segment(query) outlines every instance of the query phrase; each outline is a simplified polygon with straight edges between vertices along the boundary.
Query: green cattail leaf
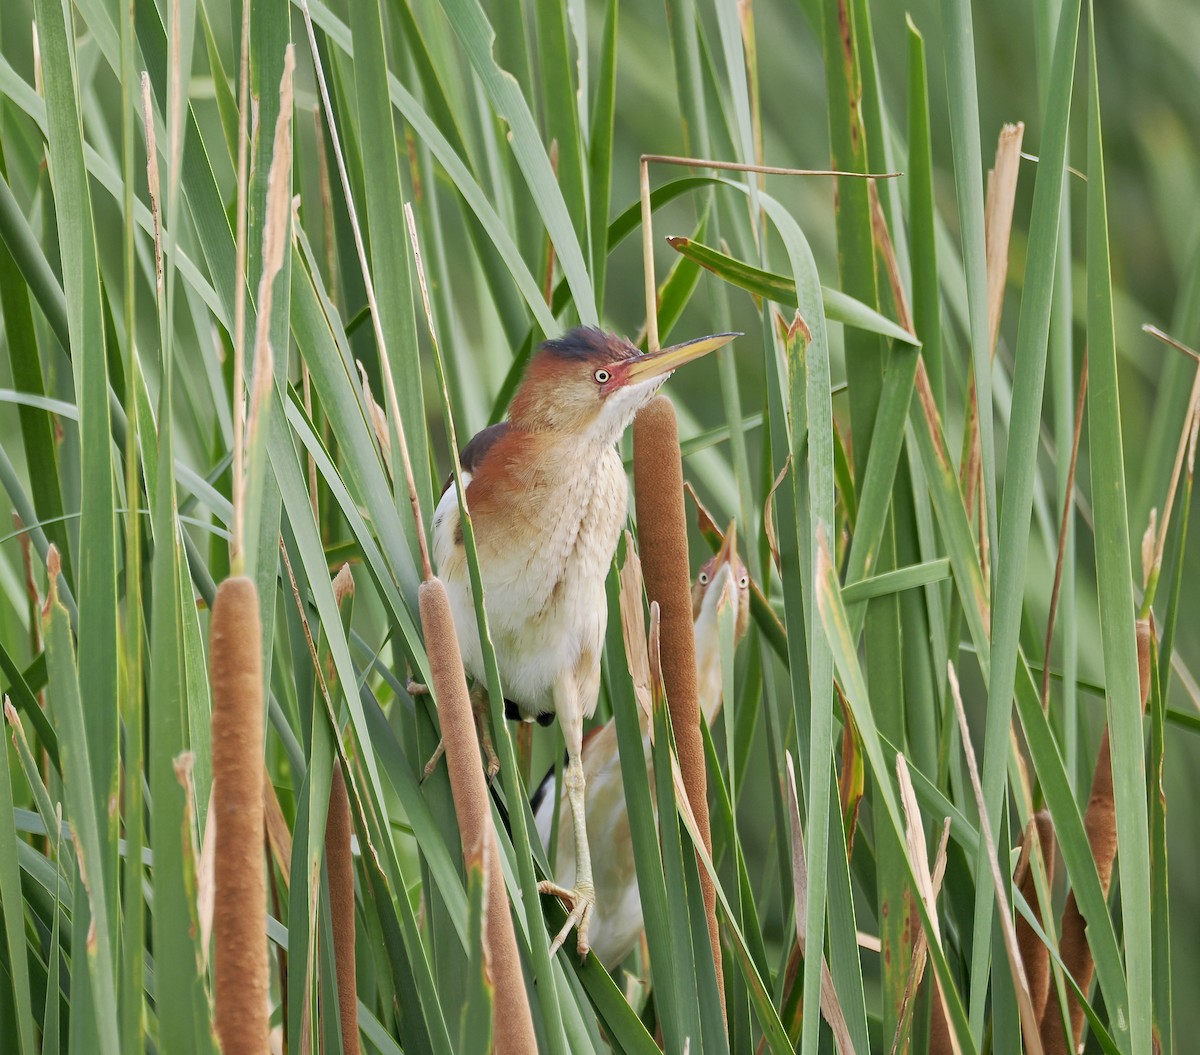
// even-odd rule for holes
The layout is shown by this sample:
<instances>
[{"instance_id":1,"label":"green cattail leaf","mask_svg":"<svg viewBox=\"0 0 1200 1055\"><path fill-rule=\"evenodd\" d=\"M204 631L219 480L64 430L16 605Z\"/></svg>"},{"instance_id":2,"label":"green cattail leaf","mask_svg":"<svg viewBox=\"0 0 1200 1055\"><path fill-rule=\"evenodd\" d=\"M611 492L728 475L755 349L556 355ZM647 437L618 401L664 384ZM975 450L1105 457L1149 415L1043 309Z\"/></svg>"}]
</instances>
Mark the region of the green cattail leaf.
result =
<instances>
[{"instance_id":1,"label":"green cattail leaf","mask_svg":"<svg viewBox=\"0 0 1200 1055\"><path fill-rule=\"evenodd\" d=\"M1112 299L1104 157L1102 140L1093 6L1088 2L1091 30L1088 156L1088 338L1091 378L1088 406L1098 589L1116 815L1120 883L1125 959L1129 990L1128 1019L1119 1005L1113 1008L1116 1039L1123 1049L1142 1055L1151 1051L1152 981L1149 844L1142 722L1134 625L1134 603Z\"/></svg>"}]
</instances>

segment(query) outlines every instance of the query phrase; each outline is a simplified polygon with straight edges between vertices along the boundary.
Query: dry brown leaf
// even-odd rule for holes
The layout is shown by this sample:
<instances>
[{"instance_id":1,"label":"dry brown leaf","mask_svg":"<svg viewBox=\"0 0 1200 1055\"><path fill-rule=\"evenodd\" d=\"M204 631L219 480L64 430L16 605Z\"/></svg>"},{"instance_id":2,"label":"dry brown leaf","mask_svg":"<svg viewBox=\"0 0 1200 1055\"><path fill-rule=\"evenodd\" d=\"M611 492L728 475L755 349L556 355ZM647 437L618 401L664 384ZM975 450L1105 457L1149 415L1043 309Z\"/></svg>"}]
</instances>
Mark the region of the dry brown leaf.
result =
<instances>
[{"instance_id":1,"label":"dry brown leaf","mask_svg":"<svg viewBox=\"0 0 1200 1055\"><path fill-rule=\"evenodd\" d=\"M273 858L286 886L290 883L290 873L292 854L292 836L281 808L273 782L269 779L265 779L263 788L264 800L265 822L269 846Z\"/></svg>"},{"instance_id":2,"label":"dry brown leaf","mask_svg":"<svg viewBox=\"0 0 1200 1055\"><path fill-rule=\"evenodd\" d=\"M1007 277L1009 246L1024 127L1023 123L1004 125L1000 132L994 168L988 174L985 210L985 232L990 353L994 356L1002 313L1003 299Z\"/></svg>"},{"instance_id":3,"label":"dry brown leaf","mask_svg":"<svg viewBox=\"0 0 1200 1055\"><path fill-rule=\"evenodd\" d=\"M626 560L618 572L620 613L625 651L644 733L653 729L652 714L650 666L647 648L647 635L643 602L644 592L640 561L634 547L632 535L626 530Z\"/></svg>"},{"instance_id":4,"label":"dry brown leaf","mask_svg":"<svg viewBox=\"0 0 1200 1055\"><path fill-rule=\"evenodd\" d=\"M1151 507L1146 529L1141 540L1141 560L1143 587L1148 584L1153 568L1157 537L1157 507Z\"/></svg>"},{"instance_id":5,"label":"dry brown leaf","mask_svg":"<svg viewBox=\"0 0 1200 1055\"><path fill-rule=\"evenodd\" d=\"M900 1050L913 1002L923 979L928 960L928 937L923 927L918 933L914 942L911 965L899 1008L897 1028L890 1051L894 1055ZM939 895L945 870L950 824L948 817L944 822L932 876L930 881L934 905ZM937 1000L935 1010L944 1022L948 1021L949 1015L944 996L941 991L940 984L935 977ZM947 1029L946 1038L953 1052L959 1051L957 1038L952 1030Z\"/></svg>"},{"instance_id":6,"label":"dry brown leaf","mask_svg":"<svg viewBox=\"0 0 1200 1055\"><path fill-rule=\"evenodd\" d=\"M872 180L869 184L872 230L875 243L879 250L884 262L890 288L897 313L899 325L909 333L915 335L912 317L893 243L882 208L876 184Z\"/></svg>"},{"instance_id":7,"label":"dry brown leaf","mask_svg":"<svg viewBox=\"0 0 1200 1055\"><path fill-rule=\"evenodd\" d=\"M153 105L149 74L143 70L141 77L141 96L147 155L147 181L151 215L153 224L156 277L156 292L161 297L163 288L163 264L160 198L161 193Z\"/></svg>"},{"instance_id":8,"label":"dry brown leaf","mask_svg":"<svg viewBox=\"0 0 1200 1055\"><path fill-rule=\"evenodd\" d=\"M697 527L702 535L713 535L718 537L722 535L713 516L698 495L690 481L685 481L684 486L685 493L692 501L696 507L697 513Z\"/></svg>"}]
</instances>

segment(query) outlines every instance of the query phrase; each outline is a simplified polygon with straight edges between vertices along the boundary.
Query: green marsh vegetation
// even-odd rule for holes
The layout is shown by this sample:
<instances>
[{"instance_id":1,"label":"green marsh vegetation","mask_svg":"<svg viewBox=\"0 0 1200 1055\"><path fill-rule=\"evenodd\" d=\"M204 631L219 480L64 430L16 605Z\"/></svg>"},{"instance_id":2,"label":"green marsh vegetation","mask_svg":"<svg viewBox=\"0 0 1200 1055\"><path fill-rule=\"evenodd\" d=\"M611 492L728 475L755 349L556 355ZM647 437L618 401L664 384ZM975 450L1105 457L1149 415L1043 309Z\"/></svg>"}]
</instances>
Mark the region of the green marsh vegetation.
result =
<instances>
[{"instance_id":1,"label":"green marsh vegetation","mask_svg":"<svg viewBox=\"0 0 1200 1055\"><path fill-rule=\"evenodd\" d=\"M692 820L675 806L667 712L657 709L655 766L624 766L637 872L650 924L644 945L616 973L547 947L565 912L533 889L550 871L525 801L562 749L558 729L518 731L491 709L501 769L490 795L521 972L541 1052L1065 1051L1072 1020L1093 1052L1185 1051L1200 1025L1195 763L1200 757L1191 504L1200 334L1200 15L1178 0L892 3L857 0L691 0L659 6L603 0L257 0L248 13L227 0L5 0L0 18L0 489L13 517L0 546L0 683L7 701L0 781L0 1051L215 1051L214 771L227 764L213 697L227 654L212 655L211 613L219 583L242 574L253 584L261 633L261 692L236 690L262 712L266 930L242 935L250 961L265 947L272 1050L483 1052L509 1023L479 945L488 928L481 853L464 856L446 765L420 779L438 741L437 702L406 687L431 676L418 599L423 570L413 507L427 528L454 446L500 417L537 342L582 322L645 338L643 244L653 252L659 340L737 329L746 336L672 380L691 515L693 573L732 520L758 592L746 641L723 635L725 710L706 736L712 852L696 858ZM630 672L613 567L600 711L635 746L638 681ZM650 162L646 229L638 161L645 153L855 173L837 178ZM721 964L714 969L700 875L716 878ZM1098 755L1109 796L1089 809Z\"/></svg>"}]
</instances>

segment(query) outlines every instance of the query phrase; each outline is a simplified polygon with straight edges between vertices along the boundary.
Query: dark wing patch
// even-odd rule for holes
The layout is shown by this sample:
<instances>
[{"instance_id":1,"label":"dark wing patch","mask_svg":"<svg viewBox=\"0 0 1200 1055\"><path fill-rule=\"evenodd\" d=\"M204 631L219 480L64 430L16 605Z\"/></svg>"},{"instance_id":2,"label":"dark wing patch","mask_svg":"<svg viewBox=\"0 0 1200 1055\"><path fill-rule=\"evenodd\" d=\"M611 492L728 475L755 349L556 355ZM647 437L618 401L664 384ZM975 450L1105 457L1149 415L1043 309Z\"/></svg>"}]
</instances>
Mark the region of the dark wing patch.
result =
<instances>
[{"instance_id":1,"label":"dark wing patch","mask_svg":"<svg viewBox=\"0 0 1200 1055\"><path fill-rule=\"evenodd\" d=\"M460 465L463 472L474 474L489 450L507 431L509 427L508 422L501 422L484 428L473 437L460 454ZM453 484L453 473L446 478L441 493L444 494Z\"/></svg>"},{"instance_id":2,"label":"dark wing patch","mask_svg":"<svg viewBox=\"0 0 1200 1055\"><path fill-rule=\"evenodd\" d=\"M495 442L501 438L509 429L509 422L500 422L485 428L476 434L463 450L460 456L460 463L463 471L474 473L478 466Z\"/></svg>"}]
</instances>

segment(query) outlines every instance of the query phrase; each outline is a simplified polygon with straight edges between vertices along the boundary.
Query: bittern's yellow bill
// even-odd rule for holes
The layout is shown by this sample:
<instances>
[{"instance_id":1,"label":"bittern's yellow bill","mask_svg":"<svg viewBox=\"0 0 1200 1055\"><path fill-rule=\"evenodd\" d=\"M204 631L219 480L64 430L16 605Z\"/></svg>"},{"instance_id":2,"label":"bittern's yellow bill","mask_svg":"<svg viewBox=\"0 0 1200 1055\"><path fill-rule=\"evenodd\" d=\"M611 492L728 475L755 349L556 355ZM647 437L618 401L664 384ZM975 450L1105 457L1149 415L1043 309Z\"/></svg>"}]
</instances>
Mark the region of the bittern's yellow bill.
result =
<instances>
[{"instance_id":1,"label":"bittern's yellow bill","mask_svg":"<svg viewBox=\"0 0 1200 1055\"><path fill-rule=\"evenodd\" d=\"M626 377L629 382L646 380L664 375L725 345L743 334L736 332L730 332L699 338L650 353L630 362L627 368Z\"/></svg>"}]
</instances>

